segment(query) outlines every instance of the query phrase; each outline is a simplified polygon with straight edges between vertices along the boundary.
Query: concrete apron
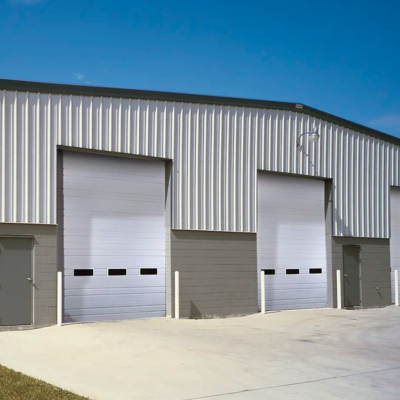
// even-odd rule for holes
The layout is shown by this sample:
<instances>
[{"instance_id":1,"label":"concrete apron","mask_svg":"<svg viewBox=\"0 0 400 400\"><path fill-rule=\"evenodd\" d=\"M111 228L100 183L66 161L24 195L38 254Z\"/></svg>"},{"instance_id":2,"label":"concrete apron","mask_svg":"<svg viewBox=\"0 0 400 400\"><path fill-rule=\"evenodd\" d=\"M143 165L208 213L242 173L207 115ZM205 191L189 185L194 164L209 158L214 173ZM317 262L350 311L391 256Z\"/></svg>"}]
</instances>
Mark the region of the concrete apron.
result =
<instances>
[{"instance_id":1,"label":"concrete apron","mask_svg":"<svg viewBox=\"0 0 400 400\"><path fill-rule=\"evenodd\" d=\"M95 323L0 333L0 363L6 366L93 399L104 400L144 399L183 400L211 397L233 400L264 399L332 399L341 398L362 399L398 399L400 366L400 307L354 311L328 309L281 312L237 318L209 320L185 320L159 319Z\"/></svg>"}]
</instances>

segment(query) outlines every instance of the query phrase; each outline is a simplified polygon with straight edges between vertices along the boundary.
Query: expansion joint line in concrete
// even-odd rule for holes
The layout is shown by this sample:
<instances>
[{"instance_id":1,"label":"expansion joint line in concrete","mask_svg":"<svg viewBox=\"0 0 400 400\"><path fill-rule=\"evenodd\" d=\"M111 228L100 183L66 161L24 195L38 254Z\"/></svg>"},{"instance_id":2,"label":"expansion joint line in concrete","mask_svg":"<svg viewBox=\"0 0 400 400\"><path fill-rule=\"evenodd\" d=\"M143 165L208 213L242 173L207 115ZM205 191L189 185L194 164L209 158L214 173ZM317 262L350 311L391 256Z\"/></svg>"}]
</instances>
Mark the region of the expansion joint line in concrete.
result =
<instances>
[{"instance_id":1,"label":"expansion joint line in concrete","mask_svg":"<svg viewBox=\"0 0 400 400\"><path fill-rule=\"evenodd\" d=\"M239 391L230 392L199 397L187 398L182 400L199 400L211 398L215 398L225 396L237 394L251 392L277 388L287 387L312 383L331 380L351 377L382 372L400 369L400 365L399 367L394 367L385 369L370 371L351 374L331 377L318 379L314 380L304 381L286 384L281 385L269 386L259 388L251 389L246 389Z\"/></svg>"}]
</instances>

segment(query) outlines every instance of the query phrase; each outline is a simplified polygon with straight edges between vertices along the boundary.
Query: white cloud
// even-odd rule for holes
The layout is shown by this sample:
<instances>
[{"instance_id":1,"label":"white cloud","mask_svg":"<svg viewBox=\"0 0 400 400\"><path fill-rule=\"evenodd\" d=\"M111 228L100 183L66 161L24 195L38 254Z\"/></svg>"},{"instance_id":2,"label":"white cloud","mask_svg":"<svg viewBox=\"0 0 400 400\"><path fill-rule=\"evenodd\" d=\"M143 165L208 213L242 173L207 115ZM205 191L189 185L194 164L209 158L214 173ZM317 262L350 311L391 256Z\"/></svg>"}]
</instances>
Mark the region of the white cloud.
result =
<instances>
[{"instance_id":1,"label":"white cloud","mask_svg":"<svg viewBox=\"0 0 400 400\"><path fill-rule=\"evenodd\" d=\"M80 73L74 73L73 75L80 81L82 81L85 77L86 76Z\"/></svg>"},{"instance_id":2,"label":"white cloud","mask_svg":"<svg viewBox=\"0 0 400 400\"><path fill-rule=\"evenodd\" d=\"M384 131L389 131L393 134L400 134L400 114L388 114L381 117L375 119L370 122L370 125L377 129L386 130Z\"/></svg>"}]
</instances>

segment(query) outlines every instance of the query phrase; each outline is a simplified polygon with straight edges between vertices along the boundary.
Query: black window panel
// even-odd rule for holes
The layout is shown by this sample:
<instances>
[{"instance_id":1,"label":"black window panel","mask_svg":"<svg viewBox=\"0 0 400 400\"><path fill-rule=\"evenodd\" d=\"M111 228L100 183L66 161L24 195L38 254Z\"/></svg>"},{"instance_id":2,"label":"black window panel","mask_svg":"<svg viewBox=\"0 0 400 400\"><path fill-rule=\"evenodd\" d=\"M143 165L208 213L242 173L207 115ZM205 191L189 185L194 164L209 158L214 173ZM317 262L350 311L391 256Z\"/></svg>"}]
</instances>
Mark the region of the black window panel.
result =
<instances>
[{"instance_id":1,"label":"black window panel","mask_svg":"<svg viewBox=\"0 0 400 400\"><path fill-rule=\"evenodd\" d=\"M157 269L155 268L144 268L146 269L141 269L140 272L141 275L157 275Z\"/></svg>"},{"instance_id":2,"label":"black window panel","mask_svg":"<svg viewBox=\"0 0 400 400\"><path fill-rule=\"evenodd\" d=\"M127 270L125 269L108 269L108 275L111 276L125 276L127 274Z\"/></svg>"},{"instance_id":3,"label":"black window panel","mask_svg":"<svg viewBox=\"0 0 400 400\"><path fill-rule=\"evenodd\" d=\"M93 276L93 269L74 269L74 276Z\"/></svg>"},{"instance_id":4,"label":"black window panel","mask_svg":"<svg viewBox=\"0 0 400 400\"><path fill-rule=\"evenodd\" d=\"M299 269L286 269L286 274L299 274Z\"/></svg>"},{"instance_id":5,"label":"black window panel","mask_svg":"<svg viewBox=\"0 0 400 400\"><path fill-rule=\"evenodd\" d=\"M275 269L264 269L261 271L264 271L265 275L275 275Z\"/></svg>"},{"instance_id":6,"label":"black window panel","mask_svg":"<svg viewBox=\"0 0 400 400\"><path fill-rule=\"evenodd\" d=\"M312 274L320 274L322 273L322 269L320 268L311 268L310 270L309 268L309 273Z\"/></svg>"}]
</instances>

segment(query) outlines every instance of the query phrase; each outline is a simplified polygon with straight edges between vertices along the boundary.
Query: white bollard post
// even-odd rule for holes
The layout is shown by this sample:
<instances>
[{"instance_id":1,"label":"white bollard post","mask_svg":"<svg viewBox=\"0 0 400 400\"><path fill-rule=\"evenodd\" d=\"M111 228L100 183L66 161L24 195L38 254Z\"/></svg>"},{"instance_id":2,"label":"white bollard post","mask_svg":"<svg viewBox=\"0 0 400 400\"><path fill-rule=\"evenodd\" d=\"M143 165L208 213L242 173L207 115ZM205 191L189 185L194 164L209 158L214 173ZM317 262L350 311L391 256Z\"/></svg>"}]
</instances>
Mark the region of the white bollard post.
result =
<instances>
[{"instance_id":1,"label":"white bollard post","mask_svg":"<svg viewBox=\"0 0 400 400\"><path fill-rule=\"evenodd\" d=\"M396 270L394 271L395 275L395 305L398 306L399 306L399 281L398 270Z\"/></svg>"},{"instance_id":2,"label":"white bollard post","mask_svg":"<svg viewBox=\"0 0 400 400\"><path fill-rule=\"evenodd\" d=\"M57 325L60 326L62 325L62 315L63 307L62 303L63 299L62 286L62 280L63 276L61 271L58 271L57 274Z\"/></svg>"},{"instance_id":3,"label":"white bollard post","mask_svg":"<svg viewBox=\"0 0 400 400\"><path fill-rule=\"evenodd\" d=\"M341 289L341 271L339 270L337 270L337 308L340 309L342 308L342 304Z\"/></svg>"},{"instance_id":4,"label":"white bollard post","mask_svg":"<svg viewBox=\"0 0 400 400\"><path fill-rule=\"evenodd\" d=\"M261 313L264 314L265 314L266 310L265 303L265 271L261 271Z\"/></svg>"},{"instance_id":5,"label":"white bollard post","mask_svg":"<svg viewBox=\"0 0 400 400\"><path fill-rule=\"evenodd\" d=\"M179 271L175 271L175 319L179 319L179 313L180 309L179 304Z\"/></svg>"}]
</instances>

